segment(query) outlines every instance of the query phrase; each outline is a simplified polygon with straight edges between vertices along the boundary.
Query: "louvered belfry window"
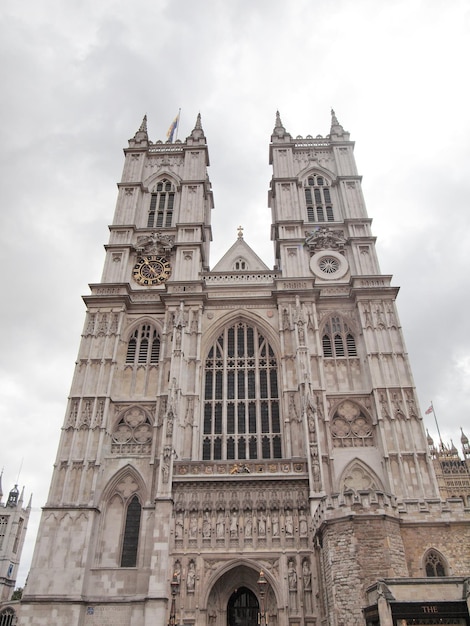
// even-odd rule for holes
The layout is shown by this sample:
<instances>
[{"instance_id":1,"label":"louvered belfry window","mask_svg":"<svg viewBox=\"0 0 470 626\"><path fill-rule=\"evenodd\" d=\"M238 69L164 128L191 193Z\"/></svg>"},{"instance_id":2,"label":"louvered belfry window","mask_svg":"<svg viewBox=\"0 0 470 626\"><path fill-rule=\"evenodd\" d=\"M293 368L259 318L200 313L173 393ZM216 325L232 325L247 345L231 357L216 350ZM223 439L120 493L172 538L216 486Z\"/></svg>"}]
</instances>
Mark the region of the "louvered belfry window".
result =
<instances>
[{"instance_id":1,"label":"louvered belfry window","mask_svg":"<svg viewBox=\"0 0 470 626\"><path fill-rule=\"evenodd\" d=\"M151 194L150 208L149 209L147 227L151 228L155 227L159 228L172 226L175 195L174 187L170 181L164 179L158 183L155 189L155 192Z\"/></svg>"},{"instance_id":2,"label":"louvered belfry window","mask_svg":"<svg viewBox=\"0 0 470 626\"><path fill-rule=\"evenodd\" d=\"M230 327L225 328L209 350L205 363L204 404L202 455L204 460L232 459L236 460L281 458L282 454L277 362L271 346L258 329L244 322L240 322Z\"/></svg>"},{"instance_id":3,"label":"louvered belfry window","mask_svg":"<svg viewBox=\"0 0 470 626\"><path fill-rule=\"evenodd\" d=\"M338 316L332 316L324 326L324 333L322 337L323 357L334 357L338 358L347 357L357 357L357 351L355 339L347 324Z\"/></svg>"},{"instance_id":4,"label":"louvered belfry window","mask_svg":"<svg viewBox=\"0 0 470 626\"><path fill-rule=\"evenodd\" d=\"M145 324L136 329L129 340L126 357L126 363L131 364L157 364L159 360L160 350L160 338L156 330L150 324Z\"/></svg>"},{"instance_id":5,"label":"louvered belfry window","mask_svg":"<svg viewBox=\"0 0 470 626\"><path fill-rule=\"evenodd\" d=\"M327 180L322 176L314 174L308 177L304 189L307 212L307 222L330 222L334 221L334 215L329 184Z\"/></svg>"}]
</instances>

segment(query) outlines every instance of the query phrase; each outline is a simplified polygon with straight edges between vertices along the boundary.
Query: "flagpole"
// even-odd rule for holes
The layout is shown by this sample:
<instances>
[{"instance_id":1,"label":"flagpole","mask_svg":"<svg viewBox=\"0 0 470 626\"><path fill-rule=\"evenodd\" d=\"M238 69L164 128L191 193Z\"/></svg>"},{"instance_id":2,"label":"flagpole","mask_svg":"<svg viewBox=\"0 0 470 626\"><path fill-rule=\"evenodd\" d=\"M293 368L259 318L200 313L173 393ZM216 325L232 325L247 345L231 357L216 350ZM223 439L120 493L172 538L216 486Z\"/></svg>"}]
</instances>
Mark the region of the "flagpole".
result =
<instances>
[{"instance_id":1,"label":"flagpole","mask_svg":"<svg viewBox=\"0 0 470 626\"><path fill-rule=\"evenodd\" d=\"M437 430L439 437L440 442L442 447L443 444L441 435L438 423L436 414L434 408L432 400L431 403L431 407L435 422Z\"/></svg>"}]
</instances>

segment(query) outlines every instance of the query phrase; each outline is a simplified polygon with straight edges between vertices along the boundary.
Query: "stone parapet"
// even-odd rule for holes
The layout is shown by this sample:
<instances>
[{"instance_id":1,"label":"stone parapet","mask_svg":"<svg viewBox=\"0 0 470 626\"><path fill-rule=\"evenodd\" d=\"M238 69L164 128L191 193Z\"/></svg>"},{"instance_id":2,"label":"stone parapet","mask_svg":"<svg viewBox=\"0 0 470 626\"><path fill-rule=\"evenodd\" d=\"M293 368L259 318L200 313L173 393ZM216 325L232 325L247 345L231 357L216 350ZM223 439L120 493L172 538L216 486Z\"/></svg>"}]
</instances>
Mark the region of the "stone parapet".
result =
<instances>
[{"instance_id":1,"label":"stone parapet","mask_svg":"<svg viewBox=\"0 0 470 626\"><path fill-rule=\"evenodd\" d=\"M318 529L326 521L359 515L386 515L401 519L403 523L444 522L470 522L470 508L465 506L461 499L455 498L444 501L434 499L399 501L393 496L380 491L364 491L339 494L325 497L319 503L314 516L314 527Z\"/></svg>"}]
</instances>

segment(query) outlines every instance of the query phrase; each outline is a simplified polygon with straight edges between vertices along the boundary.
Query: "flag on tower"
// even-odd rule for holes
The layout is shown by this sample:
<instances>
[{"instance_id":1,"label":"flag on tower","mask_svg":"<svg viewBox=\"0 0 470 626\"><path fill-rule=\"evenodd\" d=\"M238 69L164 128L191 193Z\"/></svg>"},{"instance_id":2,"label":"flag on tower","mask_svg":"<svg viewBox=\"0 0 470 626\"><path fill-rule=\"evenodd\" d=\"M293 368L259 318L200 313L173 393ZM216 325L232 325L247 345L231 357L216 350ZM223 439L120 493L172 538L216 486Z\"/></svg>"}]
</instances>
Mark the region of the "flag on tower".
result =
<instances>
[{"instance_id":1,"label":"flag on tower","mask_svg":"<svg viewBox=\"0 0 470 626\"><path fill-rule=\"evenodd\" d=\"M169 128L167 132L167 140L172 144L173 140L174 135L179 123L179 119L180 113L179 111L177 115L174 119Z\"/></svg>"},{"instance_id":2,"label":"flag on tower","mask_svg":"<svg viewBox=\"0 0 470 626\"><path fill-rule=\"evenodd\" d=\"M425 411L426 416L427 415L433 412L433 408L432 403L429 408Z\"/></svg>"}]
</instances>

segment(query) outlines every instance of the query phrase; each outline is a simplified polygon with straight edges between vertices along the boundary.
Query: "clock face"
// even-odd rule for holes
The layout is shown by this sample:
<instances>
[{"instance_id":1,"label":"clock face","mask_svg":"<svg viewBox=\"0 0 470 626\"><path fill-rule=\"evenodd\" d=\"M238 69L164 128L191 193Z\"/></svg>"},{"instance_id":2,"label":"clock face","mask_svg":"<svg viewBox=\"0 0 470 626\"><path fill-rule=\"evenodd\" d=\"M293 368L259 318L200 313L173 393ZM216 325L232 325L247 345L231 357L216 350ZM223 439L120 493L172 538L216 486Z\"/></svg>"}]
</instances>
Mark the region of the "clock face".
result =
<instances>
[{"instance_id":1,"label":"clock face","mask_svg":"<svg viewBox=\"0 0 470 626\"><path fill-rule=\"evenodd\" d=\"M133 278L138 284L149 286L162 284L164 282L171 276L171 266L169 262L165 257L154 255L146 255L138 258L137 262L134 266L133 271Z\"/></svg>"}]
</instances>

